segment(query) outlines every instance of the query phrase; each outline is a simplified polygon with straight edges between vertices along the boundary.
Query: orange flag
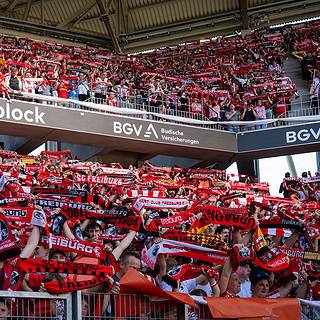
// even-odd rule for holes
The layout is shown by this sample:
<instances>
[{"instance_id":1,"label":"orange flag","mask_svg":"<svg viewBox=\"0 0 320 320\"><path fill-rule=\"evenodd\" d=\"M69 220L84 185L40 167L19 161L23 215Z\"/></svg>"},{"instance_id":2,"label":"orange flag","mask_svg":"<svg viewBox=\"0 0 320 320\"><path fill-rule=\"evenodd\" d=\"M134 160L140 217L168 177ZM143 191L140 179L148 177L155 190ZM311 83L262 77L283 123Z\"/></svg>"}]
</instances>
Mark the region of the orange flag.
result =
<instances>
[{"instance_id":1,"label":"orange flag","mask_svg":"<svg viewBox=\"0 0 320 320\"><path fill-rule=\"evenodd\" d=\"M121 278L120 283L121 293L140 293L146 295L155 296L163 298L180 303L189 304L187 305L196 306L196 304L189 294L182 293L165 291L161 289L151 282L144 276L135 270L131 269Z\"/></svg>"},{"instance_id":2,"label":"orange flag","mask_svg":"<svg viewBox=\"0 0 320 320\"><path fill-rule=\"evenodd\" d=\"M220 298L206 297L211 314L215 318L227 319L232 318L244 319L275 320L300 320L301 309L300 304L298 299L290 298L268 299L246 298Z\"/></svg>"}]
</instances>

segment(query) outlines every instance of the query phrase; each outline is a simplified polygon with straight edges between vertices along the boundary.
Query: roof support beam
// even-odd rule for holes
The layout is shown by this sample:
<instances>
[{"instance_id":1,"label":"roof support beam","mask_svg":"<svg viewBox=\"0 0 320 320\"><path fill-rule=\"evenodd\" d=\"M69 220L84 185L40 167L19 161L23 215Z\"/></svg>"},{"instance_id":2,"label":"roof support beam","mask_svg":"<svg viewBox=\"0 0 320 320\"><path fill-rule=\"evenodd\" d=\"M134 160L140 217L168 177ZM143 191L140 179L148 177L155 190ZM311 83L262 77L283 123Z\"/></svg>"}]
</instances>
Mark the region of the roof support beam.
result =
<instances>
[{"instance_id":1,"label":"roof support beam","mask_svg":"<svg viewBox=\"0 0 320 320\"><path fill-rule=\"evenodd\" d=\"M96 0L91 0L87 2L87 4L83 7L82 7L64 20L64 21L57 25L57 27L71 27L82 19L82 17L90 11L96 4Z\"/></svg>"},{"instance_id":2,"label":"roof support beam","mask_svg":"<svg viewBox=\"0 0 320 320\"><path fill-rule=\"evenodd\" d=\"M32 4L33 0L28 0L26 9L24 13L23 20L27 20L28 19Z\"/></svg>"},{"instance_id":3,"label":"roof support beam","mask_svg":"<svg viewBox=\"0 0 320 320\"><path fill-rule=\"evenodd\" d=\"M128 0L118 0L121 6L120 15L120 34L127 34L129 31L129 23L128 4Z\"/></svg>"},{"instance_id":4,"label":"roof support beam","mask_svg":"<svg viewBox=\"0 0 320 320\"><path fill-rule=\"evenodd\" d=\"M144 4L136 6L129 7L129 10L132 11L144 9L155 8L160 7L168 3L171 3L179 1L181 2L186 0L163 0L155 3L149 4Z\"/></svg>"},{"instance_id":5,"label":"roof support beam","mask_svg":"<svg viewBox=\"0 0 320 320\"><path fill-rule=\"evenodd\" d=\"M109 9L112 3L112 0L108 0L106 8L104 5L102 1L103 0L96 0L101 16L101 18L106 28L111 39L113 45L116 52L121 54L122 52L122 50L120 46L119 41L111 24L109 12Z\"/></svg>"},{"instance_id":6,"label":"roof support beam","mask_svg":"<svg viewBox=\"0 0 320 320\"><path fill-rule=\"evenodd\" d=\"M242 24L242 29L246 30L249 29L248 9L248 0L239 0L239 5L241 18Z\"/></svg>"},{"instance_id":7,"label":"roof support beam","mask_svg":"<svg viewBox=\"0 0 320 320\"><path fill-rule=\"evenodd\" d=\"M45 3L47 3L52 2L57 0L37 0L32 3L32 6L40 6L42 1ZM27 3L22 3L24 4L19 4L14 6L14 9L17 10L21 10L27 8ZM7 12L7 11L8 6L7 8L5 8L0 10L0 14L3 14Z\"/></svg>"},{"instance_id":8,"label":"roof support beam","mask_svg":"<svg viewBox=\"0 0 320 320\"><path fill-rule=\"evenodd\" d=\"M44 24L44 0L41 0L41 9L40 7L41 11L41 24Z\"/></svg>"},{"instance_id":9,"label":"roof support beam","mask_svg":"<svg viewBox=\"0 0 320 320\"><path fill-rule=\"evenodd\" d=\"M9 4L6 9L5 13L11 13L14 9L18 1L19 0L11 0Z\"/></svg>"}]
</instances>

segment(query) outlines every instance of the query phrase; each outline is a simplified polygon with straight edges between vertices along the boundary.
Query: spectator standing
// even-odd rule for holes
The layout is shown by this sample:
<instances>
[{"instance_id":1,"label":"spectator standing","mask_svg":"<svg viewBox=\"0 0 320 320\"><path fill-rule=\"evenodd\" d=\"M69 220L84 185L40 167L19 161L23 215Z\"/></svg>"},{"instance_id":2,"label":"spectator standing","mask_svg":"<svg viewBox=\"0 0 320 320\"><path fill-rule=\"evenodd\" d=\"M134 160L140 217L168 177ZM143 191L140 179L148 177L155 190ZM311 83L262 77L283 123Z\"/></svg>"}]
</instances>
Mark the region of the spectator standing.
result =
<instances>
[{"instance_id":1,"label":"spectator standing","mask_svg":"<svg viewBox=\"0 0 320 320\"><path fill-rule=\"evenodd\" d=\"M191 105L191 107L192 117L196 118L201 114L202 110L202 106L200 101L198 100L200 99L194 99L194 100Z\"/></svg>"},{"instance_id":2,"label":"spectator standing","mask_svg":"<svg viewBox=\"0 0 320 320\"><path fill-rule=\"evenodd\" d=\"M271 71L275 72L280 73L281 71L282 70L280 65L279 65L274 59L270 65L269 64L268 70Z\"/></svg>"},{"instance_id":3,"label":"spectator standing","mask_svg":"<svg viewBox=\"0 0 320 320\"><path fill-rule=\"evenodd\" d=\"M72 86L72 88L68 90L68 98L72 100L78 100L78 89L74 86ZM73 108L79 108L79 105L78 105L74 103L70 103L70 107Z\"/></svg>"},{"instance_id":4,"label":"spectator standing","mask_svg":"<svg viewBox=\"0 0 320 320\"><path fill-rule=\"evenodd\" d=\"M235 110L235 106L232 104L230 104L229 109L230 110L225 112L225 117L227 121L240 121L240 112ZM240 132L240 128L239 125L228 125L226 130L237 133Z\"/></svg>"},{"instance_id":5,"label":"spectator standing","mask_svg":"<svg viewBox=\"0 0 320 320\"><path fill-rule=\"evenodd\" d=\"M11 70L10 75L6 76L5 81L6 86L12 89L13 90L21 92L22 90L22 82L19 76L18 75L18 70L16 67L12 67Z\"/></svg>"},{"instance_id":6,"label":"spectator standing","mask_svg":"<svg viewBox=\"0 0 320 320\"><path fill-rule=\"evenodd\" d=\"M256 119L257 121L261 120L265 120L266 118L266 109L264 105L262 104L262 100L260 99L258 99L257 104L255 108L256 115ZM266 128L266 124L256 125L256 129L262 129Z\"/></svg>"},{"instance_id":7,"label":"spectator standing","mask_svg":"<svg viewBox=\"0 0 320 320\"><path fill-rule=\"evenodd\" d=\"M244 108L243 112L241 116L241 120L244 121L255 121L256 119L256 115L257 115L255 110L253 109L251 105L245 105ZM247 126L249 127L244 127L244 130L252 130L255 128L253 127Z\"/></svg>"},{"instance_id":8,"label":"spectator standing","mask_svg":"<svg viewBox=\"0 0 320 320\"><path fill-rule=\"evenodd\" d=\"M285 178L281 184L280 185L279 189L279 193L283 193L284 198L290 198L290 196L287 185L285 180L286 178L290 178L290 172L286 172L285 174Z\"/></svg>"},{"instance_id":9,"label":"spectator standing","mask_svg":"<svg viewBox=\"0 0 320 320\"><path fill-rule=\"evenodd\" d=\"M84 75L85 74L80 74L79 78L78 91L78 97L79 101L84 101L88 99L89 97L89 91L90 91L88 83Z\"/></svg>"},{"instance_id":10,"label":"spectator standing","mask_svg":"<svg viewBox=\"0 0 320 320\"><path fill-rule=\"evenodd\" d=\"M313 110L313 115L317 115L319 114L320 100L320 72L318 69L315 73L315 77L313 79L312 84L310 90L311 103L311 107Z\"/></svg>"}]
</instances>

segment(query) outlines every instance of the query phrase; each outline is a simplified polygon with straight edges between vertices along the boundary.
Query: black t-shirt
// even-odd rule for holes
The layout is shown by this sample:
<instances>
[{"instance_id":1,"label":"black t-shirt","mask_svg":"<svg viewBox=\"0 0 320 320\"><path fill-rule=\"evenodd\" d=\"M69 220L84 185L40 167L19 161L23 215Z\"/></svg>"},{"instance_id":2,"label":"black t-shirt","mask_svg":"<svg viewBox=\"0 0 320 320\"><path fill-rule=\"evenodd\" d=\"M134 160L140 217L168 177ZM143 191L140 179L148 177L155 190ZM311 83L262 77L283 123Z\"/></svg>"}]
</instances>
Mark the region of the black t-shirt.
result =
<instances>
[{"instance_id":1,"label":"black t-shirt","mask_svg":"<svg viewBox=\"0 0 320 320\"><path fill-rule=\"evenodd\" d=\"M253 110L247 110L244 115L243 121L255 121L256 119L255 115L254 114Z\"/></svg>"},{"instance_id":2,"label":"black t-shirt","mask_svg":"<svg viewBox=\"0 0 320 320\"><path fill-rule=\"evenodd\" d=\"M19 79L15 77L10 77L9 83L9 87L14 90L18 90L17 91L20 89L19 86Z\"/></svg>"}]
</instances>

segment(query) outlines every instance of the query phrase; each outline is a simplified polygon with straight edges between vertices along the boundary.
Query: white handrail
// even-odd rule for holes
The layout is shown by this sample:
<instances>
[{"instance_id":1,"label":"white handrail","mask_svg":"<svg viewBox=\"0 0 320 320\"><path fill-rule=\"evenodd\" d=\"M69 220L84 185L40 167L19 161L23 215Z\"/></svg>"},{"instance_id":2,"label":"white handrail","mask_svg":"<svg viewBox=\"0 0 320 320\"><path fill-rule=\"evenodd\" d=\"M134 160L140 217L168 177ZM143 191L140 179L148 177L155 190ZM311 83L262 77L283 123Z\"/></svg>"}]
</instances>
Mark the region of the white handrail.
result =
<instances>
[{"instance_id":1,"label":"white handrail","mask_svg":"<svg viewBox=\"0 0 320 320\"><path fill-rule=\"evenodd\" d=\"M226 121L222 122L216 121L207 121L164 114L129 108L122 108L88 102L80 101L71 99L67 99L24 92L22 92L21 95L26 98L32 98L32 99L48 101L57 103L78 105L89 108L93 110L125 115L138 115L147 116L149 115L168 120L175 121L182 123L198 125L219 125L228 126L232 125L239 126L252 126L263 125L280 122L311 122L320 121L320 115L286 118L280 118L270 119L251 121ZM18 91L14 93L19 94Z\"/></svg>"}]
</instances>

